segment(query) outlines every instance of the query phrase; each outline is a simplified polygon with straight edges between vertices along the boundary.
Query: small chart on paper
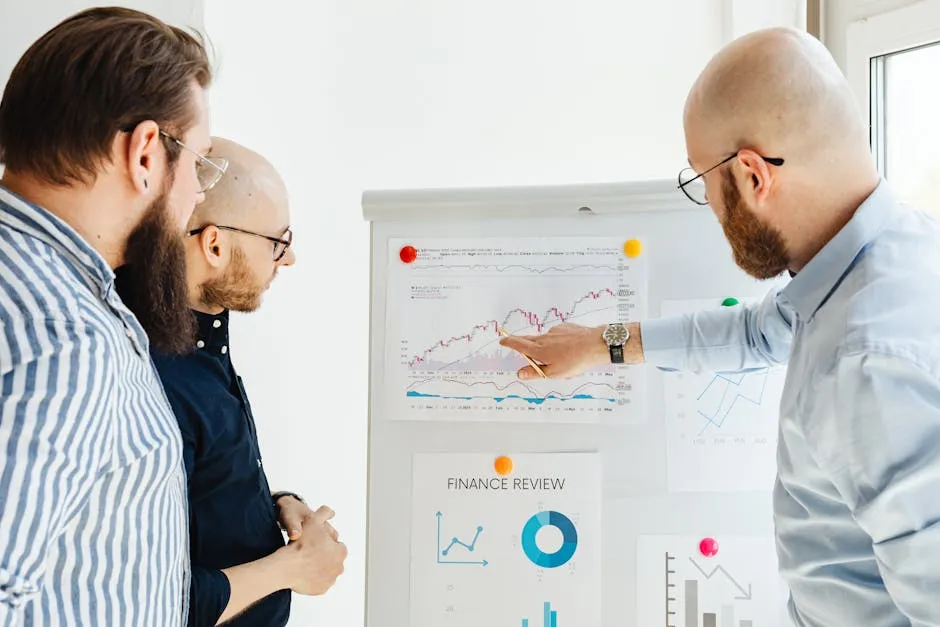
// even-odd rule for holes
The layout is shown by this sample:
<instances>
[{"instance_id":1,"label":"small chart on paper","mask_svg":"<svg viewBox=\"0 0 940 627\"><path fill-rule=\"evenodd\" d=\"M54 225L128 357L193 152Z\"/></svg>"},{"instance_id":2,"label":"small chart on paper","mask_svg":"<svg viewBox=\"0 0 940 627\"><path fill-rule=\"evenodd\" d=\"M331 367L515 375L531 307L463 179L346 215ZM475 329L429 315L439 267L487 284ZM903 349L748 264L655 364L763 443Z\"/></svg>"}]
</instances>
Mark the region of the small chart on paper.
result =
<instances>
[{"instance_id":1,"label":"small chart on paper","mask_svg":"<svg viewBox=\"0 0 940 627\"><path fill-rule=\"evenodd\" d=\"M791 624L786 617L786 586L778 574L773 537L732 536L703 539L689 536L639 536L637 540L637 627L785 627ZM703 541L707 543L708 552L702 553Z\"/></svg>"},{"instance_id":2,"label":"small chart on paper","mask_svg":"<svg viewBox=\"0 0 940 627\"><path fill-rule=\"evenodd\" d=\"M600 461L595 453L513 454L511 468L500 475L494 468L495 455L467 454L417 454L413 459L413 500L411 541L411 627L478 627L485 624L512 627L577 627L600 624L601 588L601 528Z\"/></svg>"},{"instance_id":3,"label":"small chart on paper","mask_svg":"<svg viewBox=\"0 0 940 627\"><path fill-rule=\"evenodd\" d=\"M634 424L645 422L645 369L606 366L572 379L540 379L521 381L516 373L528 363L521 355L499 344L501 330L513 335L539 335L564 322L591 326L640 319L646 314L647 267L643 255L627 257L624 238L558 237L552 238L412 240L390 240L384 384L391 419L544 422L613 422Z\"/></svg>"},{"instance_id":4,"label":"small chart on paper","mask_svg":"<svg viewBox=\"0 0 940 627\"><path fill-rule=\"evenodd\" d=\"M772 486L776 470L776 447L779 407L785 376L785 368L777 367L738 373L665 373L664 378L665 409L667 428L668 484L671 491L732 491L769 490ZM702 300L663 302L662 316L672 316L721 307L722 299Z\"/></svg>"}]
</instances>

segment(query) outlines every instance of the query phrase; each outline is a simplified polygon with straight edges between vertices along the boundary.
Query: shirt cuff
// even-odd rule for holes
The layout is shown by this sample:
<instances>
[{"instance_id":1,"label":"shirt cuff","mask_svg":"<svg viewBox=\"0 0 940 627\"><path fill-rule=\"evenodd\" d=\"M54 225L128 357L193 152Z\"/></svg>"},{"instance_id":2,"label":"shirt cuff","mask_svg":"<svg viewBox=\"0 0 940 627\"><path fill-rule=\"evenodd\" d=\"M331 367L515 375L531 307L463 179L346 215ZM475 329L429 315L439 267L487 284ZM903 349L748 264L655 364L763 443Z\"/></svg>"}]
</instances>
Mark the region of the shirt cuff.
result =
<instances>
[{"instance_id":1,"label":"shirt cuff","mask_svg":"<svg viewBox=\"0 0 940 627\"><path fill-rule=\"evenodd\" d=\"M682 316L669 317L649 319L640 323L640 332L642 343L644 361L663 370L674 370L681 369L684 356L689 352L686 344L684 326L687 322L686 318Z\"/></svg>"}]
</instances>

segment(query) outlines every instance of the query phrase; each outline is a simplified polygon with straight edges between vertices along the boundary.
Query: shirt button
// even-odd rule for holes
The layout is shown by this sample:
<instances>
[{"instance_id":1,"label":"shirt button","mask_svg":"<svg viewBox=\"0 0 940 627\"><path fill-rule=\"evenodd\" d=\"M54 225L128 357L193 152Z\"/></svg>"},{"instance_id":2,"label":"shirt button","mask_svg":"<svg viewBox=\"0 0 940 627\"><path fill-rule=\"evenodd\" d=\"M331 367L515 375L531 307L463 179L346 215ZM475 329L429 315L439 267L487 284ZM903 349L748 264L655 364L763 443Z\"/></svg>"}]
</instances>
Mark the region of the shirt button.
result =
<instances>
[{"instance_id":1,"label":"shirt button","mask_svg":"<svg viewBox=\"0 0 940 627\"><path fill-rule=\"evenodd\" d=\"M213 323L213 327L215 328L219 328L221 325L221 321L219 320L215 320Z\"/></svg>"},{"instance_id":2,"label":"shirt button","mask_svg":"<svg viewBox=\"0 0 940 627\"><path fill-rule=\"evenodd\" d=\"M129 329L125 329L125 333L127 337L132 338L134 334L133 335L133 331Z\"/></svg>"},{"instance_id":3,"label":"shirt button","mask_svg":"<svg viewBox=\"0 0 940 627\"><path fill-rule=\"evenodd\" d=\"M226 354L227 352L227 346L222 346L221 348L221 352L222 354Z\"/></svg>"},{"instance_id":4,"label":"shirt button","mask_svg":"<svg viewBox=\"0 0 940 627\"><path fill-rule=\"evenodd\" d=\"M204 348L205 344L206 343L202 340L198 340L196 344L197 348Z\"/></svg>"},{"instance_id":5,"label":"shirt button","mask_svg":"<svg viewBox=\"0 0 940 627\"><path fill-rule=\"evenodd\" d=\"M259 459L257 459L257 463L258 467L261 467L262 463L261 465L261 460Z\"/></svg>"}]
</instances>

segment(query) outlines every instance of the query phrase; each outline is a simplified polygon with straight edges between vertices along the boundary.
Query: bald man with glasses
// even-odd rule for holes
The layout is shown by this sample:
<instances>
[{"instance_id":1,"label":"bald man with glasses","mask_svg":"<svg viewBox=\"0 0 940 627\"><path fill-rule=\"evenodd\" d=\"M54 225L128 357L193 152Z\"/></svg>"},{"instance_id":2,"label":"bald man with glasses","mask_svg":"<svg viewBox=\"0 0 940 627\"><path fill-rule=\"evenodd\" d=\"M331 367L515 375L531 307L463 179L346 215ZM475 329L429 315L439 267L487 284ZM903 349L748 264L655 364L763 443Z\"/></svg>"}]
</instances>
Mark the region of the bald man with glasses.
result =
<instances>
[{"instance_id":1,"label":"bald man with glasses","mask_svg":"<svg viewBox=\"0 0 940 627\"><path fill-rule=\"evenodd\" d=\"M223 622L233 627L275 627L287 624L292 593L324 594L342 572L347 550L327 520L334 514L326 506L313 512L299 496L288 492L271 493L265 474L253 416L244 384L234 368L230 346L228 311L254 312L279 269L294 264L287 193L281 178L263 157L229 140L213 137L213 155L227 160L228 172L193 215L186 230L187 291L197 331L189 340L190 349L182 354L154 351L152 355L183 435L183 455L189 486L192 578L189 627L205 627ZM117 285L122 297L135 287L119 276Z\"/></svg>"}]
</instances>

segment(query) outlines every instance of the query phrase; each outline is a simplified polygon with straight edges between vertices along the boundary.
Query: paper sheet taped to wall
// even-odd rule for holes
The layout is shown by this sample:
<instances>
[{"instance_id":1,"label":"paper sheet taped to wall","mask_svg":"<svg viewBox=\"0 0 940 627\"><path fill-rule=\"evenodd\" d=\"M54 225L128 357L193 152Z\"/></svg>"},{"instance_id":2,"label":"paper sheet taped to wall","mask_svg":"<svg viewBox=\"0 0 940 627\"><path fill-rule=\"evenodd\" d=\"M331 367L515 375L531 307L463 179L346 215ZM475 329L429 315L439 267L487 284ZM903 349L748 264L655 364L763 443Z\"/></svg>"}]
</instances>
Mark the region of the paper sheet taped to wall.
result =
<instances>
[{"instance_id":1,"label":"paper sheet taped to wall","mask_svg":"<svg viewBox=\"0 0 940 627\"><path fill-rule=\"evenodd\" d=\"M504 625L518 627L563 627L601 624L601 480L600 455L592 453L495 454L418 454L413 457L413 484L411 590L411 627L478 627L482 625Z\"/></svg>"},{"instance_id":2,"label":"paper sheet taped to wall","mask_svg":"<svg viewBox=\"0 0 940 627\"><path fill-rule=\"evenodd\" d=\"M517 371L528 364L522 356L500 345L500 328L513 335L536 335L564 322L589 326L641 319L646 316L647 266L645 253L630 258L625 251L625 238L589 237L555 237L551 238L411 240L393 239L389 242L384 394L390 419L525 422L557 422L638 424L646 421L645 369L607 366L570 380L518 380Z\"/></svg>"}]
</instances>

